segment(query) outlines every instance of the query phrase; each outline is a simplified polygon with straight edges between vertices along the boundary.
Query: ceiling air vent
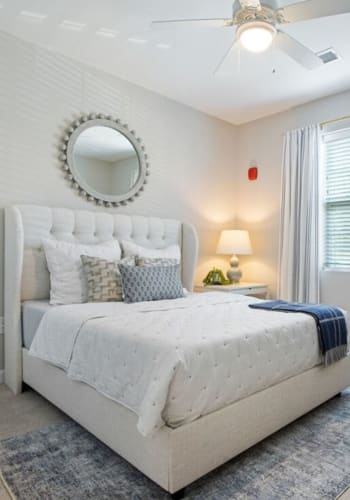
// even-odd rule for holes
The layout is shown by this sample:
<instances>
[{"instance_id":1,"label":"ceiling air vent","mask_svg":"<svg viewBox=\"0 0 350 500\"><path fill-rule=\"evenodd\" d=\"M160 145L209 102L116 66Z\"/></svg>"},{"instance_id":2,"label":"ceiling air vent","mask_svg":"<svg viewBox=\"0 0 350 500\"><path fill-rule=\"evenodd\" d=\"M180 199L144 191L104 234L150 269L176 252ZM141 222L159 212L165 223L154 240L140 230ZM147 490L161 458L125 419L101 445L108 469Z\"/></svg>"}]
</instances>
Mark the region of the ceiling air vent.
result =
<instances>
[{"instance_id":1,"label":"ceiling air vent","mask_svg":"<svg viewBox=\"0 0 350 500\"><path fill-rule=\"evenodd\" d=\"M340 59L340 57L336 52L334 48L328 48L328 49L318 52L317 54L323 62L324 64L328 64L329 63Z\"/></svg>"}]
</instances>

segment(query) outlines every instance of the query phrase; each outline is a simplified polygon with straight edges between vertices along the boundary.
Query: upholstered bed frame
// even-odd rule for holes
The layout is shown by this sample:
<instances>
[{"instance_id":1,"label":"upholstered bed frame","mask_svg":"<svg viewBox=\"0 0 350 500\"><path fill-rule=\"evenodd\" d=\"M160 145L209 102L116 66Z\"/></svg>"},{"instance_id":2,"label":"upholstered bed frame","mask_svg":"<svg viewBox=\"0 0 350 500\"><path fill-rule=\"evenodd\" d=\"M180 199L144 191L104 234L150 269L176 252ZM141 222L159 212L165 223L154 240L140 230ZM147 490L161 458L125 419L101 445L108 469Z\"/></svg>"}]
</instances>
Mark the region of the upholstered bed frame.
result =
<instances>
[{"instance_id":1,"label":"upholstered bed frame","mask_svg":"<svg viewBox=\"0 0 350 500\"><path fill-rule=\"evenodd\" d=\"M22 345L21 316L21 301L48 298L49 294L49 277L41 247L42 238L49 237L71 241L95 243L112 239L130 239L141 245L158 248L177 242L182 247L182 274L184 287L192 289L198 246L196 233L192 226L174 220L33 206L15 206L6 209L5 218L5 381L15 394L21 393L23 381L65 412L150 478L171 493L177 492L192 482L338 393L350 384L350 357L327 368L319 366L277 384L222 409L176 429L164 427L152 438L145 438L136 430L136 416L124 407L106 398L87 385L69 380L63 371L31 356Z\"/></svg>"}]
</instances>

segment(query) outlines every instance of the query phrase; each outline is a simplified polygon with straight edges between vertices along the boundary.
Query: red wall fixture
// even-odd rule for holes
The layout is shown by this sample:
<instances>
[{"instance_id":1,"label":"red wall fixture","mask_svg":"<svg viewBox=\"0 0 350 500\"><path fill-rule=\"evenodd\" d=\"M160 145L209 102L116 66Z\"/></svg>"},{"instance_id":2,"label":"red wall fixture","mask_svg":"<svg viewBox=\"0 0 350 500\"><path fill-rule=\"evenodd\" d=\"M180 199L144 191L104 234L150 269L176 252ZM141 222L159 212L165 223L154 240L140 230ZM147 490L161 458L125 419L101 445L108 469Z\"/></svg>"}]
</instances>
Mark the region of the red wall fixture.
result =
<instances>
[{"instance_id":1,"label":"red wall fixture","mask_svg":"<svg viewBox=\"0 0 350 500\"><path fill-rule=\"evenodd\" d=\"M248 178L250 181L254 181L257 180L258 176L258 167L254 166L250 167L249 166L248 173Z\"/></svg>"}]
</instances>

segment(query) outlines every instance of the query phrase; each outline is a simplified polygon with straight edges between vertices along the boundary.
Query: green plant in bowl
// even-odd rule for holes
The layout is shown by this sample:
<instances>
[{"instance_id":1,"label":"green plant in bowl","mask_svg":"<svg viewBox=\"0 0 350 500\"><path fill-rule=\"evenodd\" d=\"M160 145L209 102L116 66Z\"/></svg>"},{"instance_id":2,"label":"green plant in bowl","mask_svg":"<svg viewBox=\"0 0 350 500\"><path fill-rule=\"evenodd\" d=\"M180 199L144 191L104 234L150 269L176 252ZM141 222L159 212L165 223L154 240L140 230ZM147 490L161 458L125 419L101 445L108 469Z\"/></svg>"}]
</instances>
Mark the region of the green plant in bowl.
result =
<instances>
[{"instance_id":1,"label":"green plant in bowl","mask_svg":"<svg viewBox=\"0 0 350 500\"><path fill-rule=\"evenodd\" d=\"M206 285L225 285L230 284L230 281L224 276L223 271L217 268L213 268L211 271L210 270L204 279L203 278L203 283Z\"/></svg>"}]
</instances>

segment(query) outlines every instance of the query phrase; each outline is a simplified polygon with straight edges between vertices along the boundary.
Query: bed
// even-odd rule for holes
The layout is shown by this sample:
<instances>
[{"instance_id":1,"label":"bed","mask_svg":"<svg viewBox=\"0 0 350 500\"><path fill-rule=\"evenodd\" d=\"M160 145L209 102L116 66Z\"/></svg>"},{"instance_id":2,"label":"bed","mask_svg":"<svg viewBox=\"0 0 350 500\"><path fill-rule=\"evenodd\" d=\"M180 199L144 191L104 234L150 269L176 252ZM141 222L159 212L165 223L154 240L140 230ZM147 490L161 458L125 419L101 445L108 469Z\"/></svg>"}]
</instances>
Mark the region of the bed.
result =
<instances>
[{"instance_id":1,"label":"bed","mask_svg":"<svg viewBox=\"0 0 350 500\"><path fill-rule=\"evenodd\" d=\"M250 347L241 352L245 361L240 370L233 373L236 380L239 373L254 373L255 386L248 389L242 383L237 385L238 396L233 401L225 400L215 406L215 402L191 416L180 414L175 406L156 431L152 426L157 420L152 421L149 429L140 424L140 416L126 406L115 401L111 394L103 395L90 385L68 377L65 371L28 353L38 321L48 311L49 279L41 246L42 239L46 237L88 243L94 243L112 238L127 239L144 246L159 248L175 243L180 245L182 253L182 281L187 290L192 289L198 242L195 231L190 225L173 220L33 206L15 206L6 209L5 228L5 382L17 395L21 390L23 381L65 412L171 494L182 492L184 487L341 391L350 384L350 362L348 357L326 368L321 365L315 337L311 335L312 318L299 320L304 336L294 339L289 335L282 335L286 324L278 324L279 316L273 319L275 336L270 335L264 350L248 335L246 340ZM186 298L186 307L162 304L163 311L157 311L158 304L150 304L147 314L165 315L167 306L186 323L196 307L198 323L208 307L224 316L235 308L245 307L250 299L246 297L232 299L223 294L201 294L201 300L195 294ZM253 362L259 352L279 351L283 346L290 359L289 371L278 374L285 363L276 355L274 359ZM220 338L220 349L237 348ZM261 377L263 365L270 365L269 376ZM181 385L174 384L173 391L181 393ZM222 364L213 358L213 370ZM300 355L309 341L307 356ZM219 375L214 393L222 382ZM255 384L259 376L263 379L260 386ZM137 310L137 315L145 314L146 310ZM194 396L190 390L186 403ZM196 348L203 339L196 339ZM226 387L228 377L233 375L227 373L225 379ZM207 328L209 337L213 328ZM231 300L244 302L231 304ZM291 342L287 347L283 339ZM198 380L204 380L201 373Z\"/></svg>"}]
</instances>

